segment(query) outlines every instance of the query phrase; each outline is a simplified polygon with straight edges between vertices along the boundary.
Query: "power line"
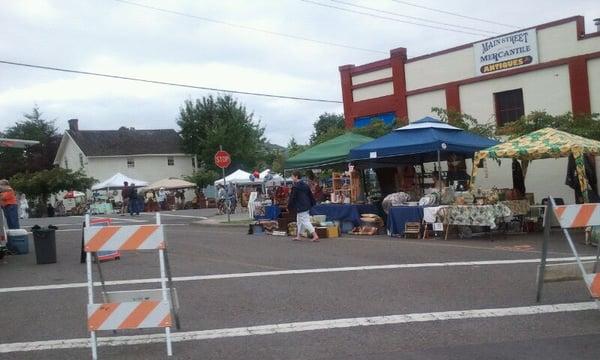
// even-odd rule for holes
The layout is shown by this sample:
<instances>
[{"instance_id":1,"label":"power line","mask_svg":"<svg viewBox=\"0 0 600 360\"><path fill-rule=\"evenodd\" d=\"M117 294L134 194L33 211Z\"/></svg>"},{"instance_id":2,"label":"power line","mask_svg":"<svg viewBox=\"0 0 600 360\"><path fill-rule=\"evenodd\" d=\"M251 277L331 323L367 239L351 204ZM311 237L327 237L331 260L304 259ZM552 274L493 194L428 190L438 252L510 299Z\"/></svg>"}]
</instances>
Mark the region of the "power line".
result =
<instances>
[{"instance_id":1,"label":"power line","mask_svg":"<svg viewBox=\"0 0 600 360\"><path fill-rule=\"evenodd\" d=\"M100 73L47 66L0 60L0 64L4 64L32 68L64 72L85 75L124 80L171 86L204 90L231 93L236 94L276 98L304 101L341 104L343 101L334 100L313 98L270 94L266 93L250 92L201 86L154 80L109 74Z\"/></svg>"},{"instance_id":2,"label":"power line","mask_svg":"<svg viewBox=\"0 0 600 360\"><path fill-rule=\"evenodd\" d=\"M502 26L510 28L518 29L518 27L516 26L502 23L476 17L473 17L457 13L420 5L405 1L399 0L390 0L398 3L428 10L435 12L451 15L467 19L488 23Z\"/></svg>"},{"instance_id":3,"label":"power line","mask_svg":"<svg viewBox=\"0 0 600 360\"><path fill-rule=\"evenodd\" d=\"M325 4L310 0L299 0L301 1L312 4L324 7L335 9L342 11L347 12L364 15L381 19L393 21L408 24L430 28L460 33L479 36L489 36L485 34L470 32L442 27L426 24L413 22L385 16L378 15L366 12L349 9L333 5Z\"/></svg>"},{"instance_id":4,"label":"power line","mask_svg":"<svg viewBox=\"0 0 600 360\"><path fill-rule=\"evenodd\" d=\"M421 21L431 22L430 19L401 14L396 12L388 11L355 4L349 2L338 0L329 0L332 2L358 8L372 11L396 16ZM459 25L437 21L434 22L437 24L469 30L472 30L485 33L494 34L499 34L498 32L490 31L482 29Z\"/></svg>"},{"instance_id":5,"label":"power line","mask_svg":"<svg viewBox=\"0 0 600 360\"><path fill-rule=\"evenodd\" d=\"M115 0L115 1L126 4L139 7L161 12L176 15L183 16L194 19L228 26L230 27L268 34L283 37L315 43L319 44L368 52L382 54L388 54L387 51L365 48L342 44L331 42L290 34L252 27L209 18L185 13L168 9L151 6L130 1L124 0Z\"/></svg>"}]
</instances>

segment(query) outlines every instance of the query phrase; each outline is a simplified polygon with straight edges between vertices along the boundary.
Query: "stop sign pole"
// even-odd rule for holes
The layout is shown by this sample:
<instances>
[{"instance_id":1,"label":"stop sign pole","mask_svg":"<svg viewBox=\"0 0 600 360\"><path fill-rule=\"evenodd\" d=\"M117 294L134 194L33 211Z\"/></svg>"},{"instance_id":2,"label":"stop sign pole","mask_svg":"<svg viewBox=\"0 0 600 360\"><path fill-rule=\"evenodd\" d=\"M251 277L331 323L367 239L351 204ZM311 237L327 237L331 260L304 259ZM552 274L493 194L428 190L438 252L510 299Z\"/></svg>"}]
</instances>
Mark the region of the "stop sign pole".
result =
<instances>
[{"instance_id":1,"label":"stop sign pole","mask_svg":"<svg viewBox=\"0 0 600 360\"><path fill-rule=\"evenodd\" d=\"M223 151L222 146L223 145L219 145L219 151L215 156L215 164L222 169L222 171L224 186L226 193L226 197L227 195L227 184L225 174L225 168L229 166L231 161L230 158L229 154ZM228 161L224 162L224 163L220 161L219 157L223 153L225 153L228 158ZM230 213L229 209L226 209L227 215L227 221L230 222Z\"/></svg>"}]
</instances>

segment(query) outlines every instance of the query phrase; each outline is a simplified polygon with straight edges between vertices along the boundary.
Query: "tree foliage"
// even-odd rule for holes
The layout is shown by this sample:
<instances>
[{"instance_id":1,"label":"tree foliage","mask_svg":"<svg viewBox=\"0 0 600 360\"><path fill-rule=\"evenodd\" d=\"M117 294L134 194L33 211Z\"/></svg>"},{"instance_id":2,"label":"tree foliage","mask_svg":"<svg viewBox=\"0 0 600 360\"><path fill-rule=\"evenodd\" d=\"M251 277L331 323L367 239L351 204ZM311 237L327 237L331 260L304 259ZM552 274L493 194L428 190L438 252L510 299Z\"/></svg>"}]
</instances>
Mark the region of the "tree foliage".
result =
<instances>
[{"instance_id":1,"label":"tree foliage","mask_svg":"<svg viewBox=\"0 0 600 360\"><path fill-rule=\"evenodd\" d=\"M370 124L364 127L358 128L352 128L352 132L365 136L374 138L378 138L387 134L393 130L395 122L391 124L387 124L382 120L378 119L374 119Z\"/></svg>"},{"instance_id":2,"label":"tree foliage","mask_svg":"<svg viewBox=\"0 0 600 360\"><path fill-rule=\"evenodd\" d=\"M288 158L292 157L304 151L305 150L310 146L306 145L299 145L293 136L289 141L287 147L287 152Z\"/></svg>"},{"instance_id":3,"label":"tree foliage","mask_svg":"<svg viewBox=\"0 0 600 360\"><path fill-rule=\"evenodd\" d=\"M496 126L492 123L480 123L472 116L458 111L442 109L438 107L434 107L430 110L436 114L441 120L464 130L490 138L496 138Z\"/></svg>"},{"instance_id":4,"label":"tree foliage","mask_svg":"<svg viewBox=\"0 0 600 360\"><path fill-rule=\"evenodd\" d=\"M30 198L36 199L39 206L44 209L50 195L63 191L72 190L76 190L84 192L89 189L97 180L87 176L82 170L74 171L58 167L47 170L43 170L31 173L20 173L16 174L10 178L10 185L17 191L25 194Z\"/></svg>"},{"instance_id":5,"label":"tree foliage","mask_svg":"<svg viewBox=\"0 0 600 360\"><path fill-rule=\"evenodd\" d=\"M508 135L512 138L518 137L537 130L548 127L553 128L584 137L596 140L600 140L600 114L582 115L575 116L570 112L560 115L554 116L542 111L534 111L527 115L522 117L516 121L507 124L498 130L500 134Z\"/></svg>"},{"instance_id":6,"label":"tree foliage","mask_svg":"<svg viewBox=\"0 0 600 360\"><path fill-rule=\"evenodd\" d=\"M217 171L212 170L208 169L204 166L200 166L194 174L184 177L185 180L191 182L195 183L199 188L203 188L209 185L213 185L215 181L221 177Z\"/></svg>"},{"instance_id":7,"label":"tree foliage","mask_svg":"<svg viewBox=\"0 0 600 360\"><path fill-rule=\"evenodd\" d=\"M318 120L314 124L313 122L314 131L311 135L310 140L310 144L312 145L320 143L327 140L322 139L323 136L328 134L327 139L333 138L332 133L343 133L345 128L345 122L343 114L339 114L329 113L325 112L319 116Z\"/></svg>"},{"instance_id":8,"label":"tree foliage","mask_svg":"<svg viewBox=\"0 0 600 360\"><path fill-rule=\"evenodd\" d=\"M265 128L253 120L253 114L247 112L246 108L230 95L219 95L215 98L211 95L194 101L188 99L180 109L180 115L177 122L180 127L180 132L184 149L187 153L197 155L200 164L204 165L207 170L217 170L213 160L215 154L219 149L220 144L232 157L232 168L239 167L250 169L255 168L266 153L264 133Z\"/></svg>"},{"instance_id":9,"label":"tree foliage","mask_svg":"<svg viewBox=\"0 0 600 360\"><path fill-rule=\"evenodd\" d=\"M42 118L42 114L36 105L29 114L24 114L24 120L16 122L14 125L6 129L1 135L7 138L30 140L35 140L40 142L39 144L22 149L8 148L0 148L0 167L3 173L2 176L8 178L18 173L25 172L34 172L53 168L53 163L61 138L53 121L49 121Z\"/></svg>"}]
</instances>

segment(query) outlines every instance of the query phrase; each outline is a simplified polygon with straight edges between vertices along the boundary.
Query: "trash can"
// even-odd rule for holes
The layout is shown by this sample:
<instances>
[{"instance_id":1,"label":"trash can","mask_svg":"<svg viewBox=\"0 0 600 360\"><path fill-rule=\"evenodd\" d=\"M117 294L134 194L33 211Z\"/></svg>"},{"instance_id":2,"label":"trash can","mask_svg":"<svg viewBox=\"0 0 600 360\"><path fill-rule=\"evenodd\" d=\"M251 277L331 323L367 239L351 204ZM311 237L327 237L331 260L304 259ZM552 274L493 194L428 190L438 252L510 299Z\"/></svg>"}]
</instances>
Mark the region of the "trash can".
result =
<instances>
[{"instance_id":1,"label":"trash can","mask_svg":"<svg viewBox=\"0 0 600 360\"><path fill-rule=\"evenodd\" d=\"M29 242L28 235L27 231L23 229L12 229L7 231L7 248L13 253L17 255L28 254L29 250L29 245L28 247Z\"/></svg>"},{"instance_id":2,"label":"trash can","mask_svg":"<svg viewBox=\"0 0 600 360\"><path fill-rule=\"evenodd\" d=\"M56 246L55 229L49 228L41 228L37 229L33 229L34 244L37 264L48 264L57 262L56 257Z\"/></svg>"}]
</instances>

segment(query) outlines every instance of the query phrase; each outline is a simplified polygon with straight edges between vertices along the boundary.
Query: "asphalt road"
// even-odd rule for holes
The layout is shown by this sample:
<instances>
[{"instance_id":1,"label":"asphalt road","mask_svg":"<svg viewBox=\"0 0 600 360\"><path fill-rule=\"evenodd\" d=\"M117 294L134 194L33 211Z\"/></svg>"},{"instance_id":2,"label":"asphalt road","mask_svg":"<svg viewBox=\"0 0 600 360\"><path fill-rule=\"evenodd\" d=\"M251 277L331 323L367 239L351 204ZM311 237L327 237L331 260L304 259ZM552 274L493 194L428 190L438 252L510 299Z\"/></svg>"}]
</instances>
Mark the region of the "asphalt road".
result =
<instances>
[{"instance_id":1,"label":"asphalt road","mask_svg":"<svg viewBox=\"0 0 600 360\"><path fill-rule=\"evenodd\" d=\"M182 329L174 332L174 359L544 359L600 359L600 311L596 310L581 282L547 283L541 304L535 303L535 273L541 240L539 236L516 236L463 240L406 240L383 236L369 237L347 236L337 239L324 239L321 243L293 242L284 237L246 235L244 228L204 227L191 224L205 216L211 216L214 210L167 213L162 216L169 244L169 254L181 304ZM10 257L0 264L0 359L91 359L90 349L86 347L86 308L85 268L79 261L82 218L29 219L25 225L58 223L57 244L58 264L36 265L34 253ZM137 330L117 333L102 332L98 338L110 337L99 349L100 359L166 359L163 338L150 336L160 331ZM156 254L124 253L121 260L102 264L107 280L154 279L160 275ZM559 232L554 232L549 256L556 258L571 256ZM114 217L118 223L148 223L154 220L150 214L137 217ZM117 284L110 289L157 288L159 284L150 280L146 284ZM593 255L596 249L580 245L583 255Z\"/></svg>"}]
</instances>

